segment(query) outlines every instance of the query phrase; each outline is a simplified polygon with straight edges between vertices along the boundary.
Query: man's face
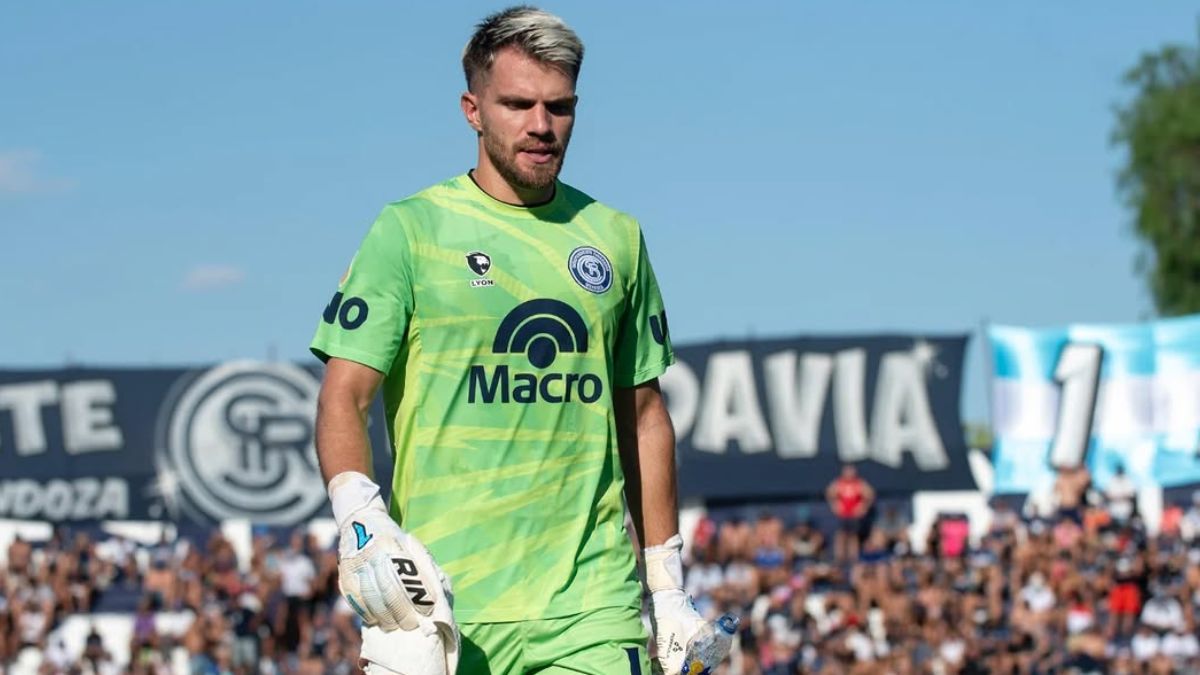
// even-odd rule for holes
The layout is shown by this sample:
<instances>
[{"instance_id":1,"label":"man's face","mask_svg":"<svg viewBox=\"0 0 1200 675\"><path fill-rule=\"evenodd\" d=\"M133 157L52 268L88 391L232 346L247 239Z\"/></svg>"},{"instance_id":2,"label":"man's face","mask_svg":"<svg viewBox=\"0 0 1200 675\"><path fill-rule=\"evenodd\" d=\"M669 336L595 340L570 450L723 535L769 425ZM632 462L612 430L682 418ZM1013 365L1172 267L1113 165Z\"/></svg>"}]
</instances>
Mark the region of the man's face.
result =
<instances>
[{"instance_id":1,"label":"man's face","mask_svg":"<svg viewBox=\"0 0 1200 675\"><path fill-rule=\"evenodd\" d=\"M521 189L538 190L551 186L560 172L574 122L576 100L574 83L566 73L536 60L514 47L499 51L489 72L480 77L475 90L464 95L463 107L469 122L480 134L488 159L509 184Z\"/></svg>"}]
</instances>

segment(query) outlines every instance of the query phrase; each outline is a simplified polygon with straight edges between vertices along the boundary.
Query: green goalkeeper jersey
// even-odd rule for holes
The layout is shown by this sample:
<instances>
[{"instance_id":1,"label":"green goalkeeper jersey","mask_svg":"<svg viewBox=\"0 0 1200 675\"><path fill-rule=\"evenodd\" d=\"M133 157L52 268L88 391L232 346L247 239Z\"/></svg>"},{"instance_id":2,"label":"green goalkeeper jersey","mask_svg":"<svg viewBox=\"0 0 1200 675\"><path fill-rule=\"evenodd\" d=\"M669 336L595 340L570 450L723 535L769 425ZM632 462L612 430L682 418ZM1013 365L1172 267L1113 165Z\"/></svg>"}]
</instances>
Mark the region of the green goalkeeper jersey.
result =
<instances>
[{"instance_id":1,"label":"green goalkeeper jersey","mask_svg":"<svg viewBox=\"0 0 1200 675\"><path fill-rule=\"evenodd\" d=\"M625 505L613 402L613 387L632 387L661 375L674 359L661 297L637 221L560 182L549 203L529 208L505 204L484 193L466 174L387 206L370 229L325 312L310 348L320 359L345 358L384 372L383 396L395 461L391 513L400 524L423 541L453 582L456 618L463 622L504 622L564 616L603 607L640 605L640 587L624 523Z\"/></svg>"}]
</instances>

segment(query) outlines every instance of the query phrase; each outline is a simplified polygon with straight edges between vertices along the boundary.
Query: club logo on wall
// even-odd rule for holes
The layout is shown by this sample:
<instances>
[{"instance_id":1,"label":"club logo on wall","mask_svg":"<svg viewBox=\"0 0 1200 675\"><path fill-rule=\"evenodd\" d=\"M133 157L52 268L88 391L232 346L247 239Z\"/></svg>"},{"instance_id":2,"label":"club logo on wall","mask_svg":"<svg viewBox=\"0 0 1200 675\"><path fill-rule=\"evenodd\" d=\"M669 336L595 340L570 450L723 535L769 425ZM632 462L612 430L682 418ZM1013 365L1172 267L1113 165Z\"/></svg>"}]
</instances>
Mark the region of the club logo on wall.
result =
<instances>
[{"instance_id":1,"label":"club logo on wall","mask_svg":"<svg viewBox=\"0 0 1200 675\"><path fill-rule=\"evenodd\" d=\"M285 525L304 520L324 505L325 496L315 454L313 426L319 383L310 373L292 364L244 362L222 364L176 386L177 395L170 396L159 420L158 487L166 507L205 520L247 518L257 523Z\"/></svg>"}]
</instances>

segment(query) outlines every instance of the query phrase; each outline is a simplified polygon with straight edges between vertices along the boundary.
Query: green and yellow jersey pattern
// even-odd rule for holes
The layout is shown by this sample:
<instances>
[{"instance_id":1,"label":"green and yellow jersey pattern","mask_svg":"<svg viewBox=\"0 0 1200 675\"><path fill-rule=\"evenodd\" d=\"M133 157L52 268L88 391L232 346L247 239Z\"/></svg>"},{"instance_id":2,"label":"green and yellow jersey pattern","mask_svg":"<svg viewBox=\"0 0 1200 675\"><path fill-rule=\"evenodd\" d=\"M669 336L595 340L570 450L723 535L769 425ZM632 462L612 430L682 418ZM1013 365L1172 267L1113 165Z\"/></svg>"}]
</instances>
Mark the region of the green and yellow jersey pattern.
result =
<instances>
[{"instance_id":1,"label":"green and yellow jersey pattern","mask_svg":"<svg viewBox=\"0 0 1200 675\"><path fill-rule=\"evenodd\" d=\"M391 515L424 542L453 581L456 618L462 622L505 622L565 616L603 607L639 607L640 589L624 525L623 480L612 399L613 387L632 387L661 375L673 359L662 300L637 221L560 182L550 203L528 208L499 203L464 174L386 207L369 231L320 323L310 348L322 360L334 357L360 362L385 374L383 395L395 460Z\"/></svg>"}]
</instances>

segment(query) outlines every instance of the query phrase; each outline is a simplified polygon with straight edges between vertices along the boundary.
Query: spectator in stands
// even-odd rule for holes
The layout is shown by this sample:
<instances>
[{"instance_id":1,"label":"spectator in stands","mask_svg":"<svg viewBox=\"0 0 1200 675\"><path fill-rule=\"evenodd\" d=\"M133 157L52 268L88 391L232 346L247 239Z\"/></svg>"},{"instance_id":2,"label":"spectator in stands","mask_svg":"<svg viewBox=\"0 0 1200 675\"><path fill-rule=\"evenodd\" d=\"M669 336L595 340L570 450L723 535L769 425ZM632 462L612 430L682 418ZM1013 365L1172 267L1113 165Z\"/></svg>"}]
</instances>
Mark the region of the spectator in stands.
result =
<instances>
[{"instance_id":1,"label":"spectator in stands","mask_svg":"<svg viewBox=\"0 0 1200 675\"><path fill-rule=\"evenodd\" d=\"M138 657L145 652L154 652L158 646L158 636L156 630L154 610L154 602L151 596L147 594L140 598L135 616L129 654Z\"/></svg>"},{"instance_id":2,"label":"spectator in stands","mask_svg":"<svg viewBox=\"0 0 1200 675\"><path fill-rule=\"evenodd\" d=\"M27 575L29 572L29 568L31 560L32 548L31 544L25 540L18 534L14 538L10 544L7 552L8 570L10 573L18 575Z\"/></svg>"},{"instance_id":3,"label":"spectator in stands","mask_svg":"<svg viewBox=\"0 0 1200 675\"><path fill-rule=\"evenodd\" d=\"M316 570L312 560L307 554L306 537L302 532L294 532L291 537L286 553L279 559L279 570L282 592L286 599L286 613L285 626L281 646L288 651L294 651L298 648L303 631L307 630L311 614L311 601Z\"/></svg>"},{"instance_id":4,"label":"spectator in stands","mask_svg":"<svg viewBox=\"0 0 1200 675\"><path fill-rule=\"evenodd\" d=\"M897 547L903 546L906 551L908 544L907 533L910 525L907 518L898 506L892 502L883 507L882 512L874 526L883 535L885 547L890 551L897 552Z\"/></svg>"},{"instance_id":5,"label":"spectator in stands","mask_svg":"<svg viewBox=\"0 0 1200 675\"><path fill-rule=\"evenodd\" d=\"M1131 479L1126 474L1123 464L1117 464L1113 475L1103 490L1108 512L1115 523L1124 524L1134 515L1136 508L1136 487Z\"/></svg>"},{"instance_id":6,"label":"spectator in stands","mask_svg":"<svg viewBox=\"0 0 1200 675\"><path fill-rule=\"evenodd\" d=\"M175 573L170 567L170 558L154 553L150 566L144 575L143 588L148 594L152 609L163 611L170 611L178 608L178 579Z\"/></svg>"},{"instance_id":7,"label":"spectator in stands","mask_svg":"<svg viewBox=\"0 0 1200 675\"><path fill-rule=\"evenodd\" d=\"M42 650L45 646L45 639L50 624L51 616L44 603L31 595L16 615L17 633L19 640L19 649L31 647Z\"/></svg>"},{"instance_id":8,"label":"spectator in stands","mask_svg":"<svg viewBox=\"0 0 1200 675\"><path fill-rule=\"evenodd\" d=\"M1081 634L1092 629L1095 625L1096 620L1095 613L1096 608L1093 602L1085 601L1083 594L1078 590L1072 590L1069 594L1064 619L1064 627L1067 634L1072 636Z\"/></svg>"},{"instance_id":9,"label":"spectator in stands","mask_svg":"<svg viewBox=\"0 0 1200 675\"><path fill-rule=\"evenodd\" d=\"M221 672L218 667L222 656L220 650L224 643L228 628L221 607L216 604L209 604L202 610L189 627L184 637L183 643L189 654L189 668L192 675L215 675Z\"/></svg>"},{"instance_id":10,"label":"spectator in stands","mask_svg":"<svg viewBox=\"0 0 1200 675\"><path fill-rule=\"evenodd\" d=\"M246 672L252 670L259 661L259 631L263 626L264 620L261 601L252 591L246 590L239 594L237 607L233 610L231 618L233 638L232 653L232 664L236 670Z\"/></svg>"},{"instance_id":11,"label":"spectator in stands","mask_svg":"<svg viewBox=\"0 0 1200 675\"><path fill-rule=\"evenodd\" d=\"M1136 633L1131 640L1130 647L1133 658L1140 663L1147 663L1158 655L1161 645L1161 639L1149 626L1142 624L1138 629Z\"/></svg>"},{"instance_id":12,"label":"spectator in stands","mask_svg":"<svg viewBox=\"0 0 1200 675\"><path fill-rule=\"evenodd\" d=\"M1197 661L1200 657L1200 644L1194 631L1188 631L1185 627L1180 626L1163 636L1160 646L1161 653L1172 660L1173 666L1182 672L1196 672Z\"/></svg>"},{"instance_id":13,"label":"spectator in stands","mask_svg":"<svg viewBox=\"0 0 1200 675\"><path fill-rule=\"evenodd\" d=\"M859 554L859 543L865 518L874 500L874 492L870 485L858 475L856 468L853 464L844 464L838 478L831 482L826 491L826 499L839 524L835 536L835 554L838 560L844 563L856 560Z\"/></svg>"},{"instance_id":14,"label":"spectator in stands","mask_svg":"<svg viewBox=\"0 0 1200 675\"><path fill-rule=\"evenodd\" d=\"M784 545L784 524L778 516L764 512L758 519L752 532L752 559L763 587L773 587L786 583L791 574L792 554L791 548Z\"/></svg>"},{"instance_id":15,"label":"spectator in stands","mask_svg":"<svg viewBox=\"0 0 1200 675\"><path fill-rule=\"evenodd\" d=\"M1067 517L1082 525L1082 510L1086 493L1091 482L1090 474L1086 467L1082 465L1071 467L1059 468L1053 488L1054 502L1059 516Z\"/></svg>"},{"instance_id":16,"label":"spectator in stands","mask_svg":"<svg viewBox=\"0 0 1200 675\"><path fill-rule=\"evenodd\" d=\"M16 645L13 639L16 634L16 628L14 622L9 599L10 590L8 585L7 576L4 572L0 572L0 665L9 662L16 654Z\"/></svg>"},{"instance_id":17,"label":"spectator in stands","mask_svg":"<svg viewBox=\"0 0 1200 675\"><path fill-rule=\"evenodd\" d=\"M81 658L80 669L82 673L93 675L114 675L119 672L111 654L105 648L101 637L94 626L85 639L85 647Z\"/></svg>"},{"instance_id":18,"label":"spectator in stands","mask_svg":"<svg viewBox=\"0 0 1200 675\"><path fill-rule=\"evenodd\" d=\"M742 518L735 516L723 523L719 529L718 540L718 560L723 564L733 560L745 559L749 551L751 534L749 526Z\"/></svg>"},{"instance_id":19,"label":"spectator in stands","mask_svg":"<svg viewBox=\"0 0 1200 675\"><path fill-rule=\"evenodd\" d=\"M1116 561L1114 578L1108 598L1108 609L1114 620L1110 623L1109 639L1127 637L1131 634L1135 621L1141 610L1141 589L1142 571L1140 561L1127 557L1121 557Z\"/></svg>"},{"instance_id":20,"label":"spectator in stands","mask_svg":"<svg viewBox=\"0 0 1200 675\"><path fill-rule=\"evenodd\" d=\"M817 560L823 555L825 540L824 536L811 520L803 519L793 530L790 538L793 554L794 563L802 567Z\"/></svg>"},{"instance_id":21,"label":"spectator in stands","mask_svg":"<svg viewBox=\"0 0 1200 675\"><path fill-rule=\"evenodd\" d=\"M994 498L991 502L992 507L991 520L989 527L989 534L995 537L1000 537L1007 534L1015 533L1020 523L1020 516L1011 506L1008 502L1000 498Z\"/></svg>"},{"instance_id":22,"label":"spectator in stands","mask_svg":"<svg viewBox=\"0 0 1200 675\"><path fill-rule=\"evenodd\" d=\"M1143 607L1140 618L1143 625L1149 627L1161 637L1174 630L1186 630L1183 608L1178 599L1168 593L1161 583L1155 582L1152 586L1152 594Z\"/></svg>"},{"instance_id":23,"label":"spectator in stands","mask_svg":"<svg viewBox=\"0 0 1200 675\"><path fill-rule=\"evenodd\" d=\"M704 547L700 548L693 546L692 562L689 566L685 579L685 587L688 593L694 600L700 613L709 618L714 618L719 615L715 610L717 597L721 595L721 590L724 583L724 572L719 564L714 560L715 552L711 547Z\"/></svg>"},{"instance_id":24,"label":"spectator in stands","mask_svg":"<svg viewBox=\"0 0 1200 675\"><path fill-rule=\"evenodd\" d=\"M223 537L218 536L211 539L208 545L207 556L208 564L205 571L205 586L215 590L222 597L228 599L235 598L239 595L241 588L241 580L237 565L236 556L231 543Z\"/></svg>"},{"instance_id":25,"label":"spectator in stands","mask_svg":"<svg viewBox=\"0 0 1200 675\"><path fill-rule=\"evenodd\" d=\"M1195 490L1191 496L1191 505L1183 516L1180 525L1180 535L1185 543L1191 544L1196 542L1200 537L1200 490Z\"/></svg>"}]
</instances>

